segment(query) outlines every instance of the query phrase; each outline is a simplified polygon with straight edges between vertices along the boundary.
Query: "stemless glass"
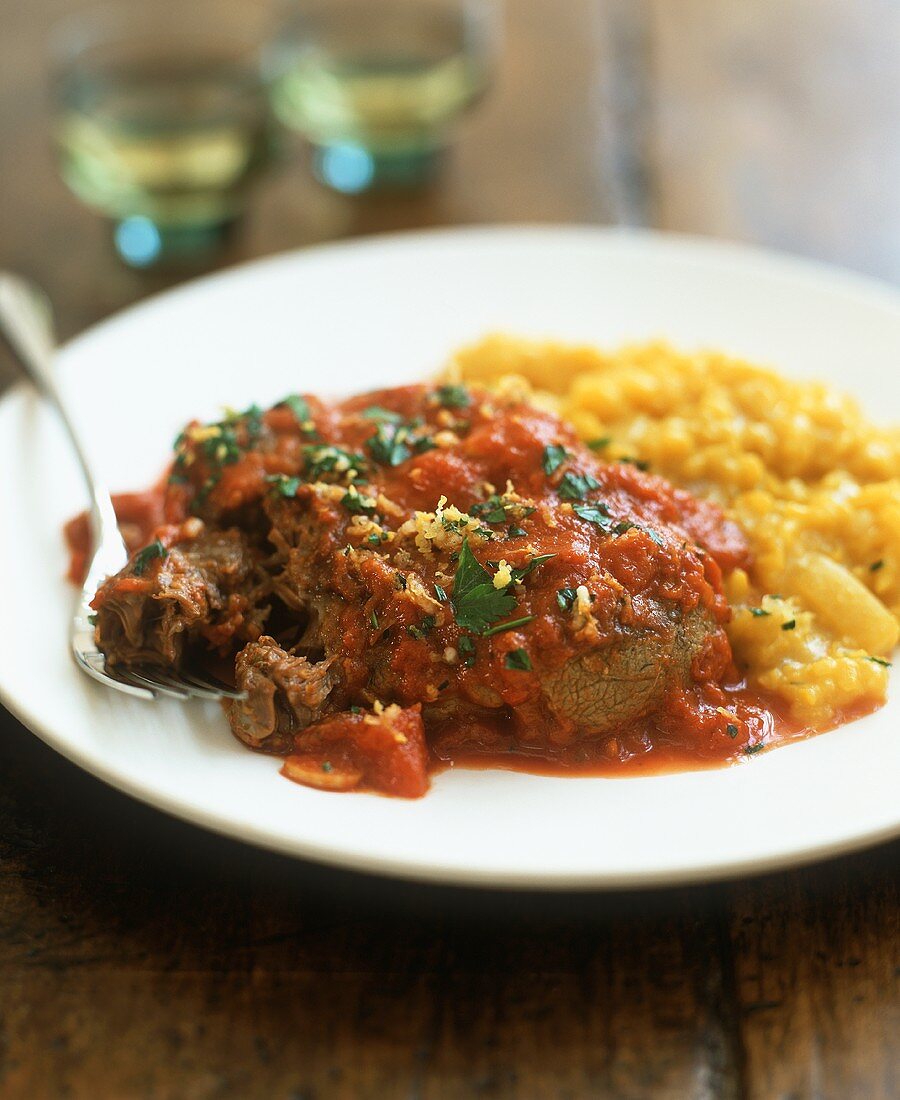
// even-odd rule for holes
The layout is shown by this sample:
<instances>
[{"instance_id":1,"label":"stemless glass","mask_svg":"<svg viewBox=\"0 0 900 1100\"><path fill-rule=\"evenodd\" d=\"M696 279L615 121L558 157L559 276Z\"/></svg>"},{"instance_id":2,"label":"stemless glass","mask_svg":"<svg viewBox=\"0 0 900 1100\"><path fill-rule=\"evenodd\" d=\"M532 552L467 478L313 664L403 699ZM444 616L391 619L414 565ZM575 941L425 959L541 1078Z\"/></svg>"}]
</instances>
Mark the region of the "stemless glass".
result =
<instances>
[{"instance_id":1,"label":"stemless glass","mask_svg":"<svg viewBox=\"0 0 900 1100\"><path fill-rule=\"evenodd\" d=\"M273 111L286 126L303 134L313 146L315 172L324 183L342 192L355 193L378 187L400 187L421 184L433 174L440 151L447 143L453 122L486 90L497 46L500 20L499 0L294 0L288 20L267 56Z\"/></svg>"},{"instance_id":2,"label":"stemless glass","mask_svg":"<svg viewBox=\"0 0 900 1100\"><path fill-rule=\"evenodd\" d=\"M207 0L119 0L114 4L71 17L57 26L51 40L55 102L55 139L63 180L82 201L113 219L116 249L126 262L137 267L202 257L219 245L244 209L248 188L268 158L269 144L268 106L260 75L259 54L269 27L263 5Z\"/></svg>"}]
</instances>

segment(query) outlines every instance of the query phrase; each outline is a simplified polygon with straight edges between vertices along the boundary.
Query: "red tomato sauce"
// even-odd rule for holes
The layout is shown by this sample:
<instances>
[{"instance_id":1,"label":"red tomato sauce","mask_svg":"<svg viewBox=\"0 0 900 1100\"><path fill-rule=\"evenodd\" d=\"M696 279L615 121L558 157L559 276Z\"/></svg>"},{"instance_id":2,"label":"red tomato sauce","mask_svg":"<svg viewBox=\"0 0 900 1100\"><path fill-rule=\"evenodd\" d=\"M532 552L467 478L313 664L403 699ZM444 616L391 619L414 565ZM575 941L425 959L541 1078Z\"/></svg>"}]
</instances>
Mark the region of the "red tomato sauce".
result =
<instances>
[{"instance_id":1,"label":"red tomato sauce","mask_svg":"<svg viewBox=\"0 0 900 1100\"><path fill-rule=\"evenodd\" d=\"M189 516L210 528L238 528L279 556L276 592L299 580L314 602L317 644L339 668L325 715L298 732L284 771L300 781L318 768L320 788L369 787L409 797L424 793L425 771L453 766L504 767L544 774L636 775L724 764L809 733L792 722L776 699L743 683L723 628L731 615L722 590L722 572L752 564L743 532L717 508L628 463L604 463L551 413L474 390L464 407L442 405L433 387L412 386L366 394L331 406L305 396L302 419L293 406L249 411L214 434L199 424L188 425L165 480L147 493L118 495L114 501L130 550L161 536L167 554ZM482 625L468 623L456 602L463 550L421 549L405 526L417 512L434 514L441 497L481 528L463 527L471 568L482 571L487 602L502 563L518 573L505 611ZM162 561L153 561L140 577L119 577L98 596L95 608L137 583L149 593L157 583ZM87 523L80 516L67 526L73 581L82 575L88 547ZM403 708L393 723L358 714L375 700ZM358 524L360 492L387 539ZM628 649L632 639L668 637L672 650ZM635 693L663 693L630 717ZM397 423L416 425L404 444L391 434ZM234 622L203 636L232 640ZM365 471L356 488L353 462Z\"/></svg>"}]
</instances>

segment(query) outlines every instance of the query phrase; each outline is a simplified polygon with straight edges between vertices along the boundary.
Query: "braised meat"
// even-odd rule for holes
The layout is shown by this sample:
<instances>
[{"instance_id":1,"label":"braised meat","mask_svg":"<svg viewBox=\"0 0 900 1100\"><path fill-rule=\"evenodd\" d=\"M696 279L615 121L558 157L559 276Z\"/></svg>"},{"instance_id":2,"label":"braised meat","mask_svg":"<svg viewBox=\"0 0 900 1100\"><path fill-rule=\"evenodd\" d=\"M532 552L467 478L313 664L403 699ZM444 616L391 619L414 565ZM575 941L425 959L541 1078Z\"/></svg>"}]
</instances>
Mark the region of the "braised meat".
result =
<instances>
[{"instance_id":1,"label":"braised meat","mask_svg":"<svg viewBox=\"0 0 900 1100\"><path fill-rule=\"evenodd\" d=\"M629 464L606 464L553 415L520 399L446 384L385 390L330 406L296 394L266 412L253 408L212 425L191 424L179 438L164 505L169 526L97 594L98 642L112 661L178 663L188 642L236 654L236 681L248 697L227 707L233 731L248 746L290 756L285 773L328 790L364 785L407 795L424 791L428 759L459 759L476 754L525 754L567 764L598 758L626 758L676 744L699 759L746 739L745 718L726 692L734 672L723 626L728 616L719 568L748 563L743 537L718 509Z\"/></svg>"},{"instance_id":2,"label":"braised meat","mask_svg":"<svg viewBox=\"0 0 900 1100\"><path fill-rule=\"evenodd\" d=\"M187 645L192 641L225 653L232 645L259 637L267 612L265 600L271 586L241 530L209 531L199 519L189 519L181 525L161 528L156 539L133 557L124 571L103 583L95 598L97 642L111 664L142 665L169 667L180 664Z\"/></svg>"}]
</instances>

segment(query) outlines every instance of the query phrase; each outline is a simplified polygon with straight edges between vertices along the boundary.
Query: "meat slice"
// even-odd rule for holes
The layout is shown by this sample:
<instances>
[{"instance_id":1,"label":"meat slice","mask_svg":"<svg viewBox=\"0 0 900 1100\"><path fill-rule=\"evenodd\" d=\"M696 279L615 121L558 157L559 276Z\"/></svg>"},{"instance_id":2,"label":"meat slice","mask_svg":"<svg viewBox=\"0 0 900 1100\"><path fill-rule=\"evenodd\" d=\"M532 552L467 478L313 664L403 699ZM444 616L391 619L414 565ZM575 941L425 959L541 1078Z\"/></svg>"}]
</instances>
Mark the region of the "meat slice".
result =
<instances>
[{"instance_id":1,"label":"meat slice","mask_svg":"<svg viewBox=\"0 0 900 1100\"><path fill-rule=\"evenodd\" d=\"M193 639L202 640L209 648L223 650L235 641L258 638L268 610L264 601L270 587L245 536L239 530L206 531L199 520L190 520L180 528L161 530L161 537L134 556L124 570L102 584L92 604L97 614L96 631L98 644L111 665L145 665L170 667L180 665L186 645Z\"/></svg>"},{"instance_id":2,"label":"meat slice","mask_svg":"<svg viewBox=\"0 0 900 1100\"><path fill-rule=\"evenodd\" d=\"M283 753L293 751L295 733L304 729L321 716L336 677L330 660L314 663L285 651L272 637L263 636L241 649L236 660L236 681L239 689L247 693L246 699L231 701L226 705L233 733L249 747L275 753Z\"/></svg>"}]
</instances>

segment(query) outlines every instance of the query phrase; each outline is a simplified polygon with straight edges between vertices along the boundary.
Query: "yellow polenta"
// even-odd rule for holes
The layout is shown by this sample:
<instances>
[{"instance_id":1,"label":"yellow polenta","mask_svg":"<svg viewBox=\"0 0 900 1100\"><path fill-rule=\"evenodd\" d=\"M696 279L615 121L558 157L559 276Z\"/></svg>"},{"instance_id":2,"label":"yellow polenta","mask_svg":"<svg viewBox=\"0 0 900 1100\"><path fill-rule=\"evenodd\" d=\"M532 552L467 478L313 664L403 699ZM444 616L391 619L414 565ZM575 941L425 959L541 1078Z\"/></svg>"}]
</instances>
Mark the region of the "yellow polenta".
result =
<instances>
[{"instance_id":1,"label":"yellow polenta","mask_svg":"<svg viewBox=\"0 0 900 1100\"><path fill-rule=\"evenodd\" d=\"M713 352L683 354L662 343L631 346L609 353L588 347L530 342L496 335L458 353L450 369L461 378L496 385L512 376L523 379L577 429L599 454L610 459L635 458L674 483L719 502L747 534L756 562L749 574L738 569L726 578L726 590L735 612L729 631L737 662L755 682L785 698L798 721L821 727L839 718L840 712L858 702L884 698L887 682L887 656L897 643L900 614L900 428L877 428L864 417L854 400L822 384L790 380L772 371Z\"/></svg>"}]
</instances>

